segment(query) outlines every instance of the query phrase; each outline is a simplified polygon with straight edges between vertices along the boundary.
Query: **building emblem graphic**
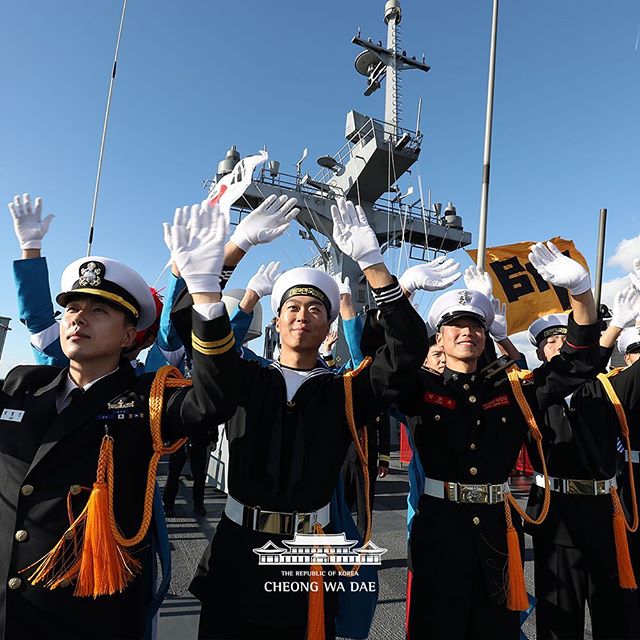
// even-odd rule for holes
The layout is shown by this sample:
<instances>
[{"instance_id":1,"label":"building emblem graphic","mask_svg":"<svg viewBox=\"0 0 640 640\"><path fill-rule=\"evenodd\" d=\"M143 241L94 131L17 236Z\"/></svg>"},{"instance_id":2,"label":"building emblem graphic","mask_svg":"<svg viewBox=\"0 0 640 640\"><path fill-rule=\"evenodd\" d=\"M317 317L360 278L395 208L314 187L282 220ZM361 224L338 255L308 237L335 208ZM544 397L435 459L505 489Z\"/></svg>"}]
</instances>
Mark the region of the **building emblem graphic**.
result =
<instances>
[{"instance_id":1,"label":"building emblem graphic","mask_svg":"<svg viewBox=\"0 0 640 640\"><path fill-rule=\"evenodd\" d=\"M296 534L293 540L283 541L284 547L280 547L270 540L263 547L252 549L259 557L259 565L332 565L337 564L358 565L382 565L382 555L386 553L387 549L379 547L370 541L361 547L357 547L358 542L353 540L347 540L344 533L323 535L311 534Z\"/></svg>"}]
</instances>

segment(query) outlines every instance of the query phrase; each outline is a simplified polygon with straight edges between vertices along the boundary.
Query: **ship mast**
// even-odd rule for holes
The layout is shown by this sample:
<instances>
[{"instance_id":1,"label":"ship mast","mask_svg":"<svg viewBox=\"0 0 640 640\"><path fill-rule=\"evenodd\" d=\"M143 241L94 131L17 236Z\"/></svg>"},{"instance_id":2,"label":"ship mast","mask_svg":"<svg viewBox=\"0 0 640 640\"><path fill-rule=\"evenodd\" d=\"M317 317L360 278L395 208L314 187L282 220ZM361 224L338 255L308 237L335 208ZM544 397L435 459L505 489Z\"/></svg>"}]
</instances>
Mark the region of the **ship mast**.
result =
<instances>
[{"instance_id":1,"label":"ship mast","mask_svg":"<svg viewBox=\"0 0 640 640\"><path fill-rule=\"evenodd\" d=\"M318 252L311 265L350 279L355 308L360 312L372 302L363 274L357 264L339 251L332 241L332 221L330 210L337 197L344 197L361 204L384 252L391 247L410 248L407 257L422 260L430 258L429 253L436 254L454 250L471 244L471 235L463 229L461 220L451 202L443 213L441 203L425 204L421 197L413 203L406 201L413 188L401 195L397 182L419 158L423 136L421 132L403 128L401 122L401 81L403 72L413 68L427 73L430 68L422 57L421 62L400 49L400 25L402 14L399 0L389 0L385 3L384 19L387 29L387 46L360 37L360 32L351 41L364 50L355 59L355 69L367 78L366 97L375 92L385 79L385 112L383 121L351 110L347 113L345 134L346 142L334 155L322 155L316 159L320 169L316 174L302 173L301 167L307 151L297 165L295 175L280 172L280 163L273 159L268 162L232 209L238 220L272 194L297 197L301 211L296 221L303 227L299 235L313 242ZM231 171L241 157L234 145L220 164L214 182ZM345 362L349 357L342 336L338 345L338 355ZM265 343L265 357L271 357L273 345Z\"/></svg>"}]
</instances>

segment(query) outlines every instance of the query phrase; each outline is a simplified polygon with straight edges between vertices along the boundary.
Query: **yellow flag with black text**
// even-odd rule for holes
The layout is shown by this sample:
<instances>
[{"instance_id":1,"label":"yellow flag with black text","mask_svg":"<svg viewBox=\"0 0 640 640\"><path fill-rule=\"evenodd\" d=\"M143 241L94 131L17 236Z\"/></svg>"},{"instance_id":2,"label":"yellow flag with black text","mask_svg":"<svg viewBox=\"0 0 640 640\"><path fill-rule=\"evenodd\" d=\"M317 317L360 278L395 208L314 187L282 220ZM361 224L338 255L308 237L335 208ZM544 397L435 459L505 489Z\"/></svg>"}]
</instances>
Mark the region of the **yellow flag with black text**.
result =
<instances>
[{"instance_id":1,"label":"yellow flag with black text","mask_svg":"<svg viewBox=\"0 0 640 640\"><path fill-rule=\"evenodd\" d=\"M555 287L544 280L530 263L528 257L531 246L536 242L521 242L486 249L485 260L485 269L492 279L494 296L507 304L507 322L509 335L525 330L536 319L548 313L562 313L570 308L568 291L563 288ZM588 270L588 266L583 256L576 248L573 241L556 237L551 239L561 252L580 263ZM466 250L473 261L477 262L477 250Z\"/></svg>"}]
</instances>

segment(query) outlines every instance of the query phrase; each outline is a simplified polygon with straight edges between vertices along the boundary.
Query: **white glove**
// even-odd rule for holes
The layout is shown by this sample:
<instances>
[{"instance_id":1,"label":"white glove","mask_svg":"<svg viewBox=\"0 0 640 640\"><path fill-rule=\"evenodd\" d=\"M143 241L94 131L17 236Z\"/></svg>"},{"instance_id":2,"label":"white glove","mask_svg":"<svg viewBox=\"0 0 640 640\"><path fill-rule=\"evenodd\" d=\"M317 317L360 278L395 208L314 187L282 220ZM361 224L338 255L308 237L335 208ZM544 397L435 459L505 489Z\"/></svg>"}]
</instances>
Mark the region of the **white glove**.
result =
<instances>
[{"instance_id":1,"label":"white glove","mask_svg":"<svg viewBox=\"0 0 640 640\"><path fill-rule=\"evenodd\" d=\"M638 303L640 299L640 294L634 286L630 286L617 293L614 298L611 321L609 325L622 329L629 327L634 326L636 318L638 314Z\"/></svg>"},{"instance_id":2,"label":"white glove","mask_svg":"<svg viewBox=\"0 0 640 640\"><path fill-rule=\"evenodd\" d=\"M588 271L576 261L564 255L560 251L550 240L546 246L542 243L537 243L531 247L531 252L528 257L532 265L538 272L544 280L553 285L565 288L573 295L578 295L584 293L590 289L591 285Z\"/></svg>"},{"instance_id":3,"label":"white glove","mask_svg":"<svg viewBox=\"0 0 640 640\"><path fill-rule=\"evenodd\" d=\"M465 268L464 277L465 287L469 290L473 290L483 294L488 298L492 300L493 294L493 284L490 276L480 268L474 265Z\"/></svg>"},{"instance_id":4,"label":"white glove","mask_svg":"<svg viewBox=\"0 0 640 640\"><path fill-rule=\"evenodd\" d=\"M278 197L272 194L267 198L238 224L230 239L235 244L242 250L246 252L253 246L271 242L283 234L292 220L298 215L300 209L295 207L297 200L284 195Z\"/></svg>"},{"instance_id":5,"label":"white glove","mask_svg":"<svg viewBox=\"0 0 640 640\"><path fill-rule=\"evenodd\" d=\"M262 298L272 293L273 287L276 281L281 274L278 270L280 266L280 262L273 261L265 265L261 265L256 273L249 281L247 285L247 289L255 292L258 297Z\"/></svg>"},{"instance_id":6,"label":"white glove","mask_svg":"<svg viewBox=\"0 0 640 640\"><path fill-rule=\"evenodd\" d=\"M343 198L336 198L337 205L331 205L331 214L334 222L333 231L333 239L340 250L358 263L363 270L376 264L384 263L378 241L368 222L365 214L362 208Z\"/></svg>"},{"instance_id":7,"label":"white glove","mask_svg":"<svg viewBox=\"0 0 640 640\"><path fill-rule=\"evenodd\" d=\"M494 341L499 342L507 338L507 328L506 307L506 303L503 303L498 299L492 296L491 301L494 312L494 320L489 329L489 332Z\"/></svg>"},{"instance_id":8,"label":"white glove","mask_svg":"<svg viewBox=\"0 0 640 640\"><path fill-rule=\"evenodd\" d=\"M165 242L171 253L171 260L175 263L191 294L198 293L220 293L220 279L224 258L224 248L229 222L228 215L220 210L218 204L210 205L205 199L201 204L176 209L173 224L163 223Z\"/></svg>"},{"instance_id":9,"label":"white glove","mask_svg":"<svg viewBox=\"0 0 640 640\"><path fill-rule=\"evenodd\" d=\"M409 298L416 290L436 291L444 289L448 287L460 277L459 268L459 264L452 259L442 256L432 261L411 267L405 271L399 279L399 283Z\"/></svg>"},{"instance_id":10,"label":"white glove","mask_svg":"<svg viewBox=\"0 0 640 640\"><path fill-rule=\"evenodd\" d=\"M633 272L629 273L629 277L631 282L638 291L640 291L640 258L633 259Z\"/></svg>"},{"instance_id":11,"label":"white glove","mask_svg":"<svg viewBox=\"0 0 640 640\"><path fill-rule=\"evenodd\" d=\"M35 206L32 210L29 193L24 193L22 199L22 203L18 194L14 197L13 202L8 204L9 211L13 219L15 233L20 245L20 249L41 249L42 240L49 228L51 222L55 216L51 213L43 220L41 219L42 207L42 198L38 197L35 201Z\"/></svg>"},{"instance_id":12,"label":"white glove","mask_svg":"<svg viewBox=\"0 0 640 640\"><path fill-rule=\"evenodd\" d=\"M342 281L342 277L338 274L333 276L338 286L339 290L339 296L347 295L351 296L352 292L350 286L350 280L348 276L343 279Z\"/></svg>"}]
</instances>

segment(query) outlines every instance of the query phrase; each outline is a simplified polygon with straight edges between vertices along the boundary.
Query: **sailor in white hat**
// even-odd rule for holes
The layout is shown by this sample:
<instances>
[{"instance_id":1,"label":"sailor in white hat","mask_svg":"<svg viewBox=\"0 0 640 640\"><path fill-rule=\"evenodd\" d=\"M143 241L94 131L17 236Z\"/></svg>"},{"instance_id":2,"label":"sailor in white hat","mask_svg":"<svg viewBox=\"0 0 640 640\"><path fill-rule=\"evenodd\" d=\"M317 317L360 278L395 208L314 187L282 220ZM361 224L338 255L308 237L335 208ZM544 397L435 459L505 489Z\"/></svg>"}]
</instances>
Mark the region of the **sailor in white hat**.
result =
<instances>
[{"instance_id":1,"label":"sailor in white hat","mask_svg":"<svg viewBox=\"0 0 640 640\"><path fill-rule=\"evenodd\" d=\"M447 290L434 301L427 318L445 352L446 366L442 376L422 369L399 403L400 410L418 420L414 431L415 443L425 476L424 491L412 524L409 542L413 566L408 625L410 636L519 638L519 611L528 608L527 596L516 580L505 581L507 561L510 571L521 569L517 538L508 535L504 501L513 504L506 481L527 438L527 416L540 414L539 407L557 396L563 399L576 369L568 359L564 368L565 376L549 377L550 371L540 371L540 375L528 377L526 385L508 379L504 372L488 373L478 369L478 361L484 350L487 330L498 343L507 337L505 305L470 287L465 273L466 289ZM545 281L569 288L579 323L594 328L586 338L597 341L596 313L587 271L551 246L535 245L529 258ZM486 275L475 268L469 278L491 295Z\"/></svg>"},{"instance_id":2,"label":"sailor in white hat","mask_svg":"<svg viewBox=\"0 0 640 640\"><path fill-rule=\"evenodd\" d=\"M156 319L156 307L150 289L142 277L135 271L121 262L101 256L88 256L74 261L65 268L61 278L61 291L56 297L56 301L63 307L71 300L86 296L100 299L124 311L135 325L137 330L147 329Z\"/></svg>"},{"instance_id":3,"label":"sailor in white hat","mask_svg":"<svg viewBox=\"0 0 640 640\"><path fill-rule=\"evenodd\" d=\"M0 395L0 468L12 471L3 481L0 519L0 637L64 639L70 637L141 638L145 635L146 611L153 598L152 586L151 531L143 506L153 502L156 463L168 443L226 420L236 408L238 381L233 369L234 341L221 297L219 284L228 219L214 207L196 205L186 221L178 217L165 233L175 260L195 300L192 324L194 349L191 385L187 387L179 380L165 390L164 372L139 376L121 354L134 341L136 333L155 321L155 302L142 276L118 261L99 256L80 258L65 269L57 301L65 307L60 322L61 344L70 366L20 366L7 373ZM209 383L220 368L227 372L215 385Z\"/></svg>"},{"instance_id":4,"label":"sailor in white hat","mask_svg":"<svg viewBox=\"0 0 640 640\"><path fill-rule=\"evenodd\" d=\"M452 324L456 320L460 318L466 318L474 321L486 329L490 327L494 318L494 311L490 299L485 295L475 290L463 289L454 289L442 294L438 297L429 310L428 319L429 324L433 330L439 331L442 325Z\"/></svg>"},{"instance_id":5,"label":"sailor in white hat","mask_svg":"<svg viewBox=\"0 0 640 640\"><path fill-rule=\"evenodd\" d=\"M568 314L549 314L541 317L534 321L529 327L527 332L527 336L530 342L536 349L537 356L540 361L545 362L557 355L565 341L567 333L568 318Z\"/></svg>"},{"instance_id":6,"label":"sailor in white hat","mask_svg":"<svg viewBox=\"0 0 640 640\"><path fill-rule=\"evenodd\" d=\"M318 602L317 592L290 588L289 582L299 582L301 578L284 576L278 567L259 564L256 555L262 548L279 547L298 533L319 535L328 524L328 507L352 436L348 416L355 416L357 428L361 428L391 402L419 369L427 349L427 337L423 323L384 264L378 240L362 209L340 198L333 208L334 240L341 251L359 264L379 306L375 335L383 337L372 363L355 376L346 378L318 362L318 350L340 310L340 290L334 278L320 269L292 268L275 281L270 299L281 344L279 359L266 367L242 360L238 363L242 375L240 409L228 423L229 447L228 497L223 517L189 590L202 601L199 638L249 637L306 637L308 624L324 626L323 637L335 637L336 594L324 588L324 603ZM344 386L352 380L352 393L347 397Z\"/></svg>"},{"instance_id":7,"label":"sailor in white hat","mask_svg":"<svg viewBox=\"0 0 640 640\"><path fill-rule=\"evenodd\" d=\"M333 277L320 269L304 267L300 267L284 272L277 280L273 288L271 299L272 310L275 316L279 316L283 306L290 298L301 297L309 297L321 303L325 310L329 324L337 318L339 312L340 296L338 285Z\"/></svg>"},{"instance_id":8,"label":"sailor in white hat","mask_svg":"<svg viewBox=\"0 0 640 640\"><path fill-rule=\"evenodd\" d=\"M582 385L569 390L576 392L549 404L545 412L545 458L552 490L548 515L543 526L527 529L533 535L538 635L546 637L579 637L583 634L585 610L588 601L593 623L609 637L629 638L637 635L637 613L625 604L632 601L618 585L615 541L611 524L611 487L615 485L618 465L616 447L619 425L599 382L587 378ZM528 329L528 337L543 364L540 370L552 368L558 354L575 349L575 344L586 344L584 340L576 343L577 329L586 330L575 325L575 312L572 317L568 314L547 314L535 320ZM608 361L613 344L624 327L634 320L633 306L638 293L631 287L615 295L609 326L592 349L582 349L585 367L597 370ZM543 508L545 483L539 456L530 449L534 473L527 510L530 516L537 517ZM595 585L593 593L588 596L582 585L592 581ZM614 385L623 380L614 378Z\"/></svg>"},{"instance_id":9,"label":"sailor in white hat","mask_svg":"<svg viewBox=\"0 0 640 640\"><path fill-rule=\"evenodd\" d=\"M617 345L618 349L625 359L625 363L629 366L635 362L640 358L640 325L635 326L624 329L617 341Z\"/></svg>"}]
</instances>

